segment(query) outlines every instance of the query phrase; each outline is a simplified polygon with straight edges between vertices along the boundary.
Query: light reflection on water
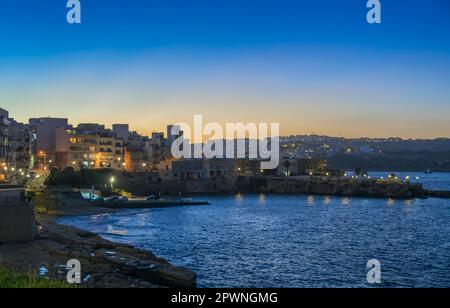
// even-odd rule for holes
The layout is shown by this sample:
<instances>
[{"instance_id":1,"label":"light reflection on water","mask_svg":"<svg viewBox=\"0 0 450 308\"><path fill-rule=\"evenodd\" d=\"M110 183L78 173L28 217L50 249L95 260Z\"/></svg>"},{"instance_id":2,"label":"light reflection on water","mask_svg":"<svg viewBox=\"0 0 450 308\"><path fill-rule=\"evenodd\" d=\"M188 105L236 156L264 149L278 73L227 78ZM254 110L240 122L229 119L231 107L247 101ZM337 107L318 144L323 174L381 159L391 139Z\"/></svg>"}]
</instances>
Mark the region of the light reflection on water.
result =
<instances>
[{"instance_id":1,"label":"light reflection on water","mask_svg":"<svg viewBox=\"0 0 450 308\"><path fill-rule=\"evenodd\" d=\"M201 287L366 287L366 265L368 260L375 258L382 262L382 287L450 287L450 201L441 199L398 200L286 195L284 196L240 194L228 197L210 197L211 206L190 207L144 210L130 210L112 214L64 218L62 222L95 232L108 239L137 246L149 250L175 264L189 268L198 273L198 282ZM116 235L112 231L127 231ZM445 187L446 183L439 183L440 187Z\"/></svg>"}]
</instances>

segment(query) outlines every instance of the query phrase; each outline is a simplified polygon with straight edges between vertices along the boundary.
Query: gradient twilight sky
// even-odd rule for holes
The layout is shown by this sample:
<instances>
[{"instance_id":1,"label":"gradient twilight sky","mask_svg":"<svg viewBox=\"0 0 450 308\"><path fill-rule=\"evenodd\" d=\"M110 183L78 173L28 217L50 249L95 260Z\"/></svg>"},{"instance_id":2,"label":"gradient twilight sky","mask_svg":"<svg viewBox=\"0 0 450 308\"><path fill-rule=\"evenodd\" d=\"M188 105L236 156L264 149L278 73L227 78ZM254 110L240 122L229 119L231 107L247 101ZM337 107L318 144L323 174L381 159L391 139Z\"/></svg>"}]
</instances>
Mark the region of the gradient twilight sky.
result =
<instances>
[{"instance_id":1,"label":"gradient twilight sky","mask_svg":"<svg viewBox=\"0 0 450 308\"><path fill-rule=\"evenodd\" d=\"M351 137L450 137L450 0L382 0L382 25L369 25L366 21L366 0L103 0L82 0L82 25L66 24L66 0L0 0L0 107L8 109L13 117L22 121L41 116L68 117L73 125L81 122L130 123L132 129L148 134L153 130L162 131L168 123L191 122L195 113L203 114L206 122L280 122L281 134L305 134L314 133Z\"/></svg>"}]
</instances>

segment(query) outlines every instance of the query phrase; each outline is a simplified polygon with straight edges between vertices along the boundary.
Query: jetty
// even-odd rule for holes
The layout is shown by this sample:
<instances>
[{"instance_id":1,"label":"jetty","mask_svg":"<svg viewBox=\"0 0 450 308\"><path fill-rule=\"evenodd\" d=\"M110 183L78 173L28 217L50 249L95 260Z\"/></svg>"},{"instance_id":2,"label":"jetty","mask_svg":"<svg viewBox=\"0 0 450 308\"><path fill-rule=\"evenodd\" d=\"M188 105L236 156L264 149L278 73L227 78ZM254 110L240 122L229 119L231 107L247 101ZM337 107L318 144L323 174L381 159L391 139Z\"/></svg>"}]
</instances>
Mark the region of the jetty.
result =
<instances>
[{"instance_id":1,"label":"jetty","mask_svg":"<svg viewBox=\"0 0 450 308\"><path fill-rule=\"evenodd\" d=\"M173 199L175 200L165 199L129 199L121 197L114 197L110 198L106 198L102 200L97 201L100 206L105 207L117 209L140 209L163 208L179 206L199 206L210 205L210 203L206 201L197 201L190 199Z\"/></svg>"}]
</instances>

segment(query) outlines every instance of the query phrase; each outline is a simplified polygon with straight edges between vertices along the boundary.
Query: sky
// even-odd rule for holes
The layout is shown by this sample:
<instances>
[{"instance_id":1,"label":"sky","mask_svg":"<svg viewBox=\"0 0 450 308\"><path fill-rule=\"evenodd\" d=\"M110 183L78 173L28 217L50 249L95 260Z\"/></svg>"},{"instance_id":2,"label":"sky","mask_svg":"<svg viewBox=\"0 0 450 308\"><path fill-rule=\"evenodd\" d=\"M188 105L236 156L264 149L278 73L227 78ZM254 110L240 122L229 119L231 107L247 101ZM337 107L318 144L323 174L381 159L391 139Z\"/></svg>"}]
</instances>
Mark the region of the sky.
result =
<instances>
[{"instance_id":1,"label":"sky","mask_svg":"<svg viewBox=\"0 0 450 308\"><path fill-rule=\"evenodd\" d=\"M281 135L312 133L348 137L389 137L422 138L450 137L450 2L446 0L382 0L382 23L378 25L367 24L367 0L81 0L82 25L71 25L66 22L66 0L0 0L0 106L10 111L12 117L25 122L31 117L68 117L72 124L94 122L110 125L114 123L129 123L132 129L147 134L153 131L164 131L166 124L181 122L191 123L195 114L202 114L205 122L259 122L280 123Z\"/></svg>"}]
</instances>

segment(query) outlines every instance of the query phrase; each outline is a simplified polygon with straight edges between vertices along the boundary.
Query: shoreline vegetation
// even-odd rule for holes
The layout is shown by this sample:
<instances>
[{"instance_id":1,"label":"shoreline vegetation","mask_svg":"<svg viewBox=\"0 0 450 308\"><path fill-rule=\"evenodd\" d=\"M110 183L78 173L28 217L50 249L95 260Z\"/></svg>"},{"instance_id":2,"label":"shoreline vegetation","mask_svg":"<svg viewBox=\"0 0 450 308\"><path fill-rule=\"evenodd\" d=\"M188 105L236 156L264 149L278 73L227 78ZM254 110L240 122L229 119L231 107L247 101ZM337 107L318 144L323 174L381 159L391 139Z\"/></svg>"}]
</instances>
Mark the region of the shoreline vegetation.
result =
<instances>
[{"instance_id":1,"label":"shoreline vegetation","mask_svg":"<svg viewBox=\"0 0 450 308\"><path fill-rule=\"evenodd\" d=\"M29 289L38 288L71 288L74 286L71 286L58 280L44 279L39 278L34 274L29 274L27 275L21 274L4 269L0 266L0 288L25 288Z\"/></svg>"}]
</instances>

